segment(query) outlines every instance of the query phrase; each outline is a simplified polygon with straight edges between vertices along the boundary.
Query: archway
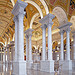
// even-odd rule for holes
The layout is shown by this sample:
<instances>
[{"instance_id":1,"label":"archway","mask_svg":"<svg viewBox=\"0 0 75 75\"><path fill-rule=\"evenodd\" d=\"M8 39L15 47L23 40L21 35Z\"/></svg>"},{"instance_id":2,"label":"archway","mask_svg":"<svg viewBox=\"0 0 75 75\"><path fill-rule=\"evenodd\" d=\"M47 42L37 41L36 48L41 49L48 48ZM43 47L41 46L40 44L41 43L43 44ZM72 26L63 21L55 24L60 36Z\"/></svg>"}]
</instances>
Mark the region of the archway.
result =
<instances>
[{"instance_id":1,"label":"archway","mask_svg":"<svg viewBox=\"0 0 75 75\"><path fill-rule=\"evenodd\" d=\"M65 12L62 8L57 6L57 7L54 8L52 12L57 18L59 22L59 25L62 25L68 22L67 16Z\"/></svg>"}]
</instances>

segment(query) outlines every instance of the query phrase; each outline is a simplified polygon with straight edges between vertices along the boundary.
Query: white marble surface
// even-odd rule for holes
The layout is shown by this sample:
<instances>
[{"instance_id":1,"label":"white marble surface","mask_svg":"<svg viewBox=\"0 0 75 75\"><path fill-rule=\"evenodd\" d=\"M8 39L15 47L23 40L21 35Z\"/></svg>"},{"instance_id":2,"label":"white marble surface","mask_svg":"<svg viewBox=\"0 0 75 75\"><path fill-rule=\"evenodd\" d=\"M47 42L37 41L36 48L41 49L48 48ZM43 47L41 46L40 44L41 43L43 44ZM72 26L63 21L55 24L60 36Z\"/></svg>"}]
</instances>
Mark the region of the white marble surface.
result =
<instances>
[{"instance_id":1,"label":"white marble surface","mask_svg":"<svg viewBox=\"0 0 75 75\"><path fill-rule=\"evenodd\" d=\"M40 70L41 71L53 73L54 71L54 61L53 60L51 61L41 61L40 66L41 67Z\"/></svg>"},{"instance_id":2,"label":"white marble surface","mask_svg":"<svg viewBox=\"0 0 75 75\"><path fill-rule=\"evenodd\" d=\"M62 70L59 72L60 74L55 74L55 73L41 72L41 71L37 71L37 70L27 70L27 75L75 75L75 69L72 70L72 71L63 71ZM5 65L0 65L0 75L11 75L12 72L11 67L9 67L7 68L7 66L6 67L3 67L3 66L5 66ZM10 65L9 65L10 66ZM2 68L1 67L2 67Z\"/></svg>"}]
</instances>

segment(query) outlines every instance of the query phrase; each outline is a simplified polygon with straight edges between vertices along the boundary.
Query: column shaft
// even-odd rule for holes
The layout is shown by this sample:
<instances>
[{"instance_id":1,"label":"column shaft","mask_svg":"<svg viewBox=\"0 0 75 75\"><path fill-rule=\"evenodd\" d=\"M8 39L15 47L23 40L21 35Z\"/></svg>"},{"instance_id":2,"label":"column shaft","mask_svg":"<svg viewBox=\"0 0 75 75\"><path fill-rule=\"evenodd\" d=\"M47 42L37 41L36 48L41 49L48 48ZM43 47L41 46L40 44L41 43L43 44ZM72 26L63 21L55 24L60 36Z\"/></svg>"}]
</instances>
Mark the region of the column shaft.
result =
<instances>
[{"instance_id":1,"label":"column shaft","mask_svg":"<svg viewBox=\"0 0 75 75\"><path fill-rule=\"evenodd\" d=\"M29 61L32 61L32 46L31 39L32 35L29 35Z\"/></svg>"},{"instance_id":2,"label":"column shaft","mask_svg":"<svg viewBox=\"0 0 75 75\"><path fill-rule=\"evenodd\" d=\"M17 50L18 54L17 53L18 58L18 61L24 61L24 38L23 25L23 20L24 14L23 13L19 13L18 18L18 22L19 20L18 25L18 30L17 28L18 32L17 35L18 33L18 39L17 44L18 46L17 45L18 49L17 47L18 52Z\"/></svg>"},{"instance_id":3,"label":"column shaft","mask_svg":"<svg viewBox=\"0 0 75 75\"><path fill-rule=\"evenodd\" d=\"M6 61L6 50L4 48L4 64Z\"/></svg>"},{"instance_id":4,"label":"column shaft","mask_svg":"<svg viewBox=\"0 0 75 75\"><path fill-rule=\"evenodd\" d=\"M42 30L42 36L43 34L42 39L42 61L45 61L46 57L46 27L48 26L44 25L43 25L41 26Z\"/></svg>"},{"instance_id":5,"label":"column shaft","mask_svg":"<svg viewBox=\"0 0 75 75\"><path fill-rule=\"evenodd\" d=\"M9 46L7 49L7 61L9 64L10 60L10 55Z\"/></svg>"},{"instance_id":6,"label":"column shaft","mask_svg":"<svg viewBox=\"0 0 75 75\"><path fill-rule=\"evenodd\" d=\"M17 48L18 36L17 38L18 30L18 18L16 17L14 17L15 27L15 60L16 62L18 57L17 56Z\"/></svg>"},{"instance_id":7,"label":"column shaft","mask_svg":"<svg viewBox=\"0 0 75 75\"><path fill-rule=\"evenodd\" d=\"M27 57L31 63L32 62L32 42L31 42L31 38L32 38L32 31L33 31L33 29L30 29L30 28L25 31L25 34L26 34L26 43L28 44L26 45L27 48L26 49L27 50L27 53L28 54ZM29 42L28 42L28 39L29 39ZM28 47L29 47L29 48ZM27 49L28 48L28 49Z\"/></svg>"},{"instance_id":8,"label":"column shaft","mask_svg":"<svg viewBox=\"0 0 75 75\"><path fill-rule=\"evenodd\" d=\"M28 54L29 56L28 51L28 36L26 36L26 61L28 61Z\"/></svg>"},{"instance_id":9,"label":"column shaft","mask_svg":"<svg viewBox=\"0 0 75 75\"><path fill-rule=\"evenodd\" d=\"M69 35L69 31L67 29L66 34L67 34L66 45L67 55L67 59L65 60L70 60L70 40Z\"/></svg>"},{"instance_id":10,"label":"column shaft","mask_svg":"<svg viewBox=\"0 0 75 75\"><path fill-rule=\"evenodd\" d=\"M75 35L73 35L73 58L75 61Z\"/></svg>"},{"instance_id":11,"label":"column shaft","mask_svg":"<svg viewBox=\"0 0 75 75\"><path fill-rule=\"evenodd\" d=\"M52 34L51 29L52 25L50 23L48 26L48 60L52 60Z\"/></svg>"},{"instance_id":12,"label":"column shaft","mask_svg":"<svg viewBox=\"0 0 75 75\"><path fill-rule=\"evenodd\" d=\"M63 42L63 32L61 32L61 47L60 56L60 60L64 60L64 53Z\"/></svg>"},{"instance_id":13,"label":"column shaft","mask_svg":"<svg viewBox=\"0 0 75 75\"><path fill-rule=\"evenodd\" d=\"M11 46L11 60L13 63L14 58L13 60L14 56L14 46Z\"/></svg>"}]
</instances>

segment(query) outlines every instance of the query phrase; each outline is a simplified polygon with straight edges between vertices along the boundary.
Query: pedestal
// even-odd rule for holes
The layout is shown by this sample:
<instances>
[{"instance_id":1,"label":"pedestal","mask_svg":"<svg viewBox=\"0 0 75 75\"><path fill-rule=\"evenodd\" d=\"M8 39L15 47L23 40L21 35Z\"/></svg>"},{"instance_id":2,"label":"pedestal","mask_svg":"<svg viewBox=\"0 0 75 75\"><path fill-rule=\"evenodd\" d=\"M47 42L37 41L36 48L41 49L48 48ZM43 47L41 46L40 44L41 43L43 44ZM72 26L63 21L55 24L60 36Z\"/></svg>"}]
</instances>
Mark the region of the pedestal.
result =
<instances>
[{"instance_id":1,"label":"pedestal","mask_svg":"<svg viewBox=\"0 0 75 75\"><path fill-rule=\"evenodd\" d=\"M32 69L37 71L40 70L40 63L33 63L32 65Z\"/></svg>"},{"instance_id":2,"label":"pedestal","mask_svg":"<svg viewBox=\"0 0 75 75\"><path fill-rule=\"evenodd\" d=\"M49 72L51 73L54 72L54 61L52 60L50 61L41 61L40 64L40 71Z\"/></svg>"},{"instance_id":3,"label":"pedestal","mask_svg":"<svg viewBox=\"0 0 75 75\"><path fill-rule=\"evenodd\" d=\"M75 60L72 60L72 69L75 70Z\"/></svg>"},{"instance_id":4,"label":"pedestal","mask_svg":"<svg viewBox=\"0 0 75 75\"><path fill-rule=\"evenodd\" d=\"M60 67L62 71L68 71L72 70L72 60L68 60L62 61L60 59L59 64L59 69Z\"/></svg>"},{"instance_id":5,"label":"pedestal","mask_svg":"<svg viewBox=\"0 0 75 75\"><path fill-rule=\"evenodd\" d=\"M26 61L22 61L24 62L13 62L13 73L10 75L27 75L26 72Z\"/></svg>"},{"instance_id":6,"label":"pedestal","mask_svg":"<svg viewBox=\"0 0 75 75\"><path fill-rule=\"evenodd\" d=\"M32 69L32 67L33 61L29 61L27 62L26 63L27 68L26 66L27 69Z\"/></svg>"}]
</instances>

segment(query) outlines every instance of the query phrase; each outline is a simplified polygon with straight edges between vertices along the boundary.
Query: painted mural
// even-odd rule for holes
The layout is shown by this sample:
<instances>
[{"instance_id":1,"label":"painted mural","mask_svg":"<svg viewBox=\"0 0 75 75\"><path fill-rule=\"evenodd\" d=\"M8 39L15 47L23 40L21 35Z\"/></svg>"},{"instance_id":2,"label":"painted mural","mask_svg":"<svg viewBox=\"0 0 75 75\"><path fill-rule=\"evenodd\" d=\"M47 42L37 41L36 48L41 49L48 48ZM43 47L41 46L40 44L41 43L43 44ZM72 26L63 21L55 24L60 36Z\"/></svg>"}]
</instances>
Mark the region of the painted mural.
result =
<instances>
[{"instance_id":1,"label":"painted mural","mask_svg":"<svg viewBox=\"0 0 75 75\"><path fill-rule=\"evenodd\" d=\"M75 9L75 0L70 0L70 5L71 9Z\"/></svg>"},{"instance_id":2,"label":"painted mural","mask_svg":"<svg viewBox=\"0 0 75 75\"><path fill-rule=\"evenodd\" d=\"M54 3L58 0L50 0L50 4L54 5Z\"/></svg>"},{"instance_id":3,"label":"painted mural","mask_svg":"<svg viewBox=\"0 0 75 75\"><path fill-rule=\"evenodd\" d=\"M70 0L70 5L69 10L69 14L72 15L72 13L75 9L75 0Z\"/></svg>"}]
</instances>

